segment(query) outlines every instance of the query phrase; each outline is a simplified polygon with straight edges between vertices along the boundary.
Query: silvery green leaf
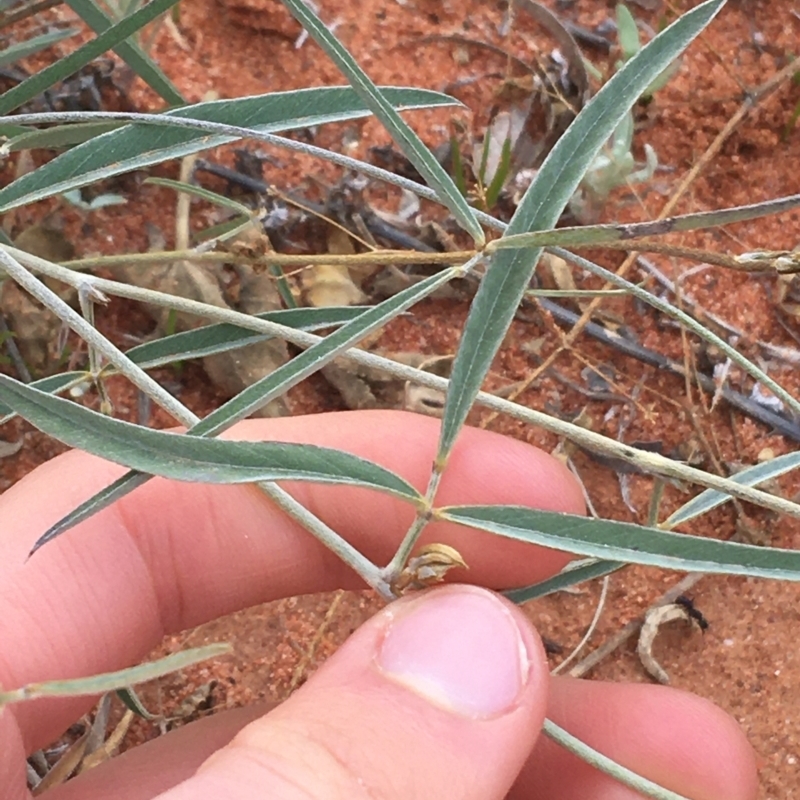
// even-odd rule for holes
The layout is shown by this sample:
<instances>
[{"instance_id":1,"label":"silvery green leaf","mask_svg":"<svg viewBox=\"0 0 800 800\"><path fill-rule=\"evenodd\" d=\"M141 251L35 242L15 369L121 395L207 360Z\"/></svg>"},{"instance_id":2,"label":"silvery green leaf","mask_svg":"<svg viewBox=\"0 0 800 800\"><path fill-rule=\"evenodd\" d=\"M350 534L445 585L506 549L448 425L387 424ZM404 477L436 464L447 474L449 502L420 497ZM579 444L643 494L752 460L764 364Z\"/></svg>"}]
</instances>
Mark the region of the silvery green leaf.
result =
<instances>
[{"instance_id":1,"label":"silvery green leaf","mask_svg":"<svg viewBox=\"0 0 800 800\"><path fill-rule=\"evenodd\" d=\"M586 581L605 576L626 566L623 562L589 559L586 563L573 567L569 566L553 577L525 587L517 589L507 590L502 594L514 603L519 604L570 588Z\"/></svg>"},{"instance_id":2,"label":"silvery green leaf","mask_svg":"<svg viewBox=\"0 0 800 800\"><path fill-rule=\"evenodd\" d=\"M183 105L185 100L175 86L137 42L134 34L144 27L143 24L113 48L128 66L163 99L170 105ZM83 20L98 35L105 33L114 25L114 21L95 0L64 0ZM168 5L161 13L165 13L172 4ZM144 2L136 5L145 6Z\"/></svg>"},{"instance_id":3,"label":"silvery green leaf","mask_svg":"<svg viewBox=\"0 0 800 800\"><path fill-rule=\"evenodd\" d=\"M585 106L548 155L527 191L506 230L506 236L552 229L595 158L647 86L692 40L713 18L724 4L724 0L709 0L683 15L657 36L619 70ZM528 286L541 253L541 247L526 251L500 251L495 254L472 304L454 364L443 417L438 460L445 462Z\"/></svg>"},{"instance_id":4,"label":"silvery green leaf","mask_svg":"<svg viewBox=\"0 0 800 800\"><path fill-rule=\"evenodd\" d=\"M800 467L800 452L792 452L743 470L730 476L730 480L741 485L754 486L785 474ZM661 526L668 528L674 528L712 510L730 500L731 496L719 491L707 489L685 504L670 516Z\"/></svg>"},{"instance_id":5,"label":"silvery green leaf","mask_svg":"<svg viewBox=\"0 0 800 800\"><path fill-rule=\"evenodd\" d=\"M70 697L88 695L95 695L124 688L131 685L152 680L188 667L206 660L231 653L233 648L227 643L214 643L203 647L181 651L156 661L113 672L82 678L49 681L30 684L14 690L0 692L0 709L7 704L49 697Z\"/></svg>"},{"instance_id":6,"label":"silvery green leaf","mask_svg":"<svg viewBox=\"0 0 800 800\"><path fill-rule=\"evenodd\" d=\"M30 56L58 42L75 35L78 31L77 29L62 29L43 34L6 47L0 54L0 68L13 64L17 61Z\"/></svg>"},{"instance_id":7,"label":"silvery green leaf","mask_svg":"<svg viewBox=\"0 0 800 800\"><path fill-rule=\"evenodd\" d=\"M220 323L208 325L168 336L132 348L125 353L135 363L148 369L177 361L217 354L269 339L270 335L229 324ZM324 328L340 326L355 319L367 309L363 306L288 309L265 312L255 315L257 319L268 320L301 330L312 331Z\"/></svg>"},{"instance_id":8,"label":"silvery green leaf","mask_svg":"<svg viewBox=\"0 0 800 800\"><path fill-rule=\"evenodd\" d=\"M510 538L593 558L685 571L692 571L800 581L800 551L761 547L673 533L628 523L534 510L526 507L506 506L460 506L437 509L435 519L455 522Z\"/></svg>"},{"instance_id":9,"label":"silvery green leaf","mask_svg":"<svg viewBox=\"0 0 800 800\"><path fill-rule=\"evenodd\" d=\"M351 55L324 24L304 0L282 0L295 18L331 59L366 105L385 127L404 154L414 165L429 185L437 192L440 202L446 205L460 225L470 234L480 248L486 240L479 221L451 177L417 135L390 104Z\"/></svg>"},{"instance_id":10,"label":"silvery green leaf","mask_svg":"<svg viewBox=\"0 0 800 800\"><path fill-rule=\"evenodd\" d=\"M0 375L0 399L40 430L64 443L135 470L176 480L227 484L263 481L294 480L364 486L414 501L419 498L418 492L399 476L373 463L341 451L307 445L272 442L247 442L225 441L154 430L114 419Z\"/></svg>"},{"instance_id":11,"label":"silvery green leaf","mask_svg":"<svg viewBox=\"0 0 800 800\"><path fill-rule=\"evenodd\" d=\"M178 0L151 0L153 1L111 27L73 52L18 84L0 96L0 116L4 116L79 70L107 51L116 47L178 2ZM170 98L169 102L180 103L184 100L177 94Z\"/></svg>"},{"instance_id":12,"label":"silvery green leaf","mask_svg":"<svg viewBox=\"0 0 800 800\"><path fill-rule=\"evenodd\" d=\"M236 141L236 136L210 133L202 130L135 123L103 133L75 147L35 170L17 179L0 191L0 213L116 175ZM285 131L368 116L370 112L350 87L319 87L226 100L208 101L165 112L163 117L233 125L266 133ZM386 102L400 108L422 108L453 105L457 102L442 93L412 88L384 87L380 91ZM13 140L7 144L8 151L16 148ZM23 143L27 147L31 142L26 137Z\"/></svg>"}]
</instances>

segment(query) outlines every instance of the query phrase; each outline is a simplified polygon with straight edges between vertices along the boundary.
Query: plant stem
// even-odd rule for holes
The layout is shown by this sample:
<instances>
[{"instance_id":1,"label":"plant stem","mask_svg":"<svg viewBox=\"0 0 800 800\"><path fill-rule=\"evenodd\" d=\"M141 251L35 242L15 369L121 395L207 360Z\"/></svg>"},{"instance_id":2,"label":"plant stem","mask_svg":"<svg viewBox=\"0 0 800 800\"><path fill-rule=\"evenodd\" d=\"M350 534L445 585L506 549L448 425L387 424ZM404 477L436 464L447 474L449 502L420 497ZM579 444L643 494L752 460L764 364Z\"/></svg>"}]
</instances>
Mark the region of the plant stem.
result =
<instances>
[{"instance_id":1,"label":"plant stem","mask_svg":"<svg viewBox=\"0 0 800 800\"><path fill-rule=\"evenodd\" d=\"M655 783L622 766L603 754L595 750L548 719L544 719L543 732L552 740L590 765L614 778L621 783L648 797L656 798L656 800L688 800L684 796L666 789Z\"/></svg>"},{"instance_id":2,"label":"plant stem","mask_svg":"<svg viewBox=\"0 0 800 800\"><path fill-rule=\"evenodd\" d=\"M623 460L647 472L698 484L794 517L800 517L800 505L780 497L683 464L659 454L630 447L602 435L547 414L480 391L475 399L485 407L568 439L599 453ZM228 309L224 309L163 293L98 278L93 280L95 287L109 294L172 308L217 322L229 323L246 329L282 338L304 349L320 341L322 337ZM353 347L339 357L346 361L376 369L403 380L409 380L439 391L447 391L448 379L393 361L388 358ZM36 271L75 286L80 285L81 275L11 247L0 246L0 251L5 250Z\"/></svg>"},{"instance_id":3,"label":"plant stem","mask_svg":"<svg viewBox=\"0 0 800 800\"><path fill-rule=\"evenodd\" d=\"M93 348L107 359L141 390L147 394L176 420L181 422L185 408L160 385L103 336L87 321L41 281L35 277L12 256L13 248L0 247L0 265L16 283L49 309ZM94 282L79 274L78 280L72 284L80 291L87 291L86 285Z\"/></svg>"},{"instance_id":4,"label":"plant stem","mask_svg":"<svg viewBox=\"0 0 800 800\"><path fill-rule=\"evenodd\" d=\"M88 346L109 360L115 367L180 423L189 428L200 422L199 418L168 393L144 371L129 359L42 282L16 261L9 251L19 252L11 248L0 247L0 264L14 281L47 307L87 342ZM279 507L302 525L357 572L375 590L387 597L387 588L380 575L380 570L334 531L318 519L296 500L274 483L261 482L256 485ZM88 282L86 276L77 275L77 287L87 295L97 289L94 280Z\"/></svg>"},{"instance_id":5,"label":"plant stem","mask_svg":"<svg viewBox=\"0 0 800 800\"><path fill-rule=\"evenodd\" d=\"M382 572L384 578L390 586L395 582L404 568L411 553L425 527L431 519L434 500L442 475L441 471L434 467L431 473L423 507L419 509L415 518L392 559Z\"/></svg>"},{"instance_id":6,"label":"plant stem","mask_svg":"<svg viewBox=\"0 0 800 800\"><path fill-rule=\"evenodd\" d=\"M551 248L554 254L600 277L612 284L624 289L632 295L683 324L698 336L716 347L749 375L766 387L790 408L794 415L800 416L800 402L765 372L724 340L708 329L690 315L626 279L588 260L560 248Z\"/></svg>"},{"instance_id":7,"label":"plant stem","mask_svg":"<svg viewBox=\"0 0 800 800\"><path fill-rule=\"evenodd\" d=\"M436 253L382 250L353 254L285 254L272 252L254 260L252 256L222 251L201 252L196 249L182 250L93 257L64 262L63 266L76 270L85 270L107 267L137 265L145 266L172 262L185 259L198 263L263 264L284 266L307 267L317 265L341 265L346 266L373 265L391 265L400 266L421 264L452 265L460 264L476 255L476 251L460 251Z\"/></svg>"},{"instance_id":8,"label":"plant stem","mask_svg":"<svg viewBox=\"0 0 800 800\"><path fill-rule=\"evenodd\" d=\"M287 492L276 484L270 483L258 483L258 487L280 508L310 532L323 544L349 566L372 588L387 600L395 599L380 569L356 549L297 501Z\"/></svg>"}]
</instances>

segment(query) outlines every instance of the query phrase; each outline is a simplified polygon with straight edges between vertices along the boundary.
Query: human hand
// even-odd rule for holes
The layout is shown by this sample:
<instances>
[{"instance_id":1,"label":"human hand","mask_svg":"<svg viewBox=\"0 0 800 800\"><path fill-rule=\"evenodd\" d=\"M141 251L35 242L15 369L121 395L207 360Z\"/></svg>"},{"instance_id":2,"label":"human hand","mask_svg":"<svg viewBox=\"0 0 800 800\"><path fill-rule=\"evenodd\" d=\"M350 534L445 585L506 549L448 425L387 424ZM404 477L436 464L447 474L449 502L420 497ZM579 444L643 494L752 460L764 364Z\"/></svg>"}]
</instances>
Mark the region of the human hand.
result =
<instances>
[{"instance_id":1,"label":"human hand","mask_svg":"<svg viewBox=\"0 0 800 800\"><path fill-rule=\"evenodd\" d=\"M702 698L661 686L609 684L550 677L539 637L519 609L482 588L450 586L399 599L365 624L291 698L273 710L247 708L211 716L126 753L44 795L51 800L218 800L324 798L490 800L506 797L551 800L630 798L638 796L539 735L544 715L629 768L680 793L698 799L752 800L757 793L753 753L735 722ZM118 669L139 661L166 635L270 599L360 584L356 575L252 487L182 484L156 479L26 559L31 546L49 525L124 472L121 468L76 451L41 466L0 499L0 685L10 689L34 681L81 676ZM568 472L549 456L521 442L476 429L465 429L452 455L436 500L440 503L504 503L582 514L583 498ZM437 442L437 421L399 412L354 412L246 422L236 427L229 438L297 441L344 449L383 464L422 489L425 485ZM362 489L293 483L291 493L378 564L388 562L414 511L399 500ZM565 555L440 522L427 528L425 540L452 543L470 564L470 579L483 586L506 587L541 580L564 566ZM84 698L16 704L0 713L0 799L27 799L25 755L50 743L92 704Z\"/></svg>"}]
</instances>

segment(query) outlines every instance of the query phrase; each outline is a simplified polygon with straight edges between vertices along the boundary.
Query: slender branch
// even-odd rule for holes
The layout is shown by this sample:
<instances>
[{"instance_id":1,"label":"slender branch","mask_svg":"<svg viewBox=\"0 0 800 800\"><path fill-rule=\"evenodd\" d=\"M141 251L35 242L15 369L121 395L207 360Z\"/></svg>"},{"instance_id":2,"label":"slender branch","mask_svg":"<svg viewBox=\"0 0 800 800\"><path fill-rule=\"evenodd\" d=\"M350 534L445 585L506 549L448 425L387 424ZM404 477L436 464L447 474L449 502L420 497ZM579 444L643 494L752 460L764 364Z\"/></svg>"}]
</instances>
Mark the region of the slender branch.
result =
<instances>
[{"instance_id":1,"label":"slender branch","mask_svg":"<svg viewBox=\"0 0 800 800\"><path fill-rule=\"evenodd\" d=\"M480 391L476 400L483 406L576 442L580 446L630 463L644 472L662 475L720 490L724 493L791 516L800 517L800 505L772 494L702 471L656 453L637 449L571 423ZM166 307L284 339L305 349L320 341L323 337L227 309L214 307L195 301L103 279L95 278L94 285L103 292ZM446 391L450 380L425 371L403 365L385 357L353 347L339 357L347 361L380 370L401 380L408 380L439 391ZM14 248L0 246L36 271L75 286L82 280L80 275Z\"/></svg>"},{"instance_id":2,"label":"slender branch","mask_svg":"<svg viewBox=\"0 0 800 800\"><path fill-rule=\"evenodd\" d=\"M543 732L552 740L590 765L614 778L621 783L648 797L656 798L656 800L688 800L684 796L667 789L622 766L610 758L595 750L550 720L545 718Z\"/></svg>"},{"instance_id":3,"label":"slender branch","mask_svg":"<svg viewBox=\"0 0 800 800\"><path fill-rule=\"evenodd\" d=\"M0 248L0 264L18 284L51 310L100 354L106 358L122 373L180 423L189 428L200 422L199 418L168 393L144 371L129 359L42 282L33 276L10 253L22 253L12 248ZM307 529L361 576L368 584L386 596L387 590L378 568L338 534L309 512L305 507L274 483L261 482L256 485L283 510ZM87 277L73 273L77 281L71 281L77 288L87 290ZM96 291L100 279L92 279L91 284ZM57 273L64 269L51 265Z\"/></svg>"},{"instance_id":4,"label":"slender branch","mask_svg":"<svg viewBox=\"0 0 800 800\"><path fill-rule=\"evenodd\" d=\"M634 296L678 321L704 340L717 347L729 358L756 380L763 384L791 409L794 414L800 416L800 402L765 372L724 340L708 329L690 315L624 278L570 252L559 248L552 248L555 254L605 279L607 283L624 289Z\"/></svg>"},{"instance_id":5,"label":"slender branch","mask_svg":"<svg viewBox=\"0 0 800 800\"><path fill-rule=\"evenodd\" d=\"M41 281L35 277L17 261L14 255L19 252L12 248L0 247L0 264L13 280L32 296L48 308L93 348L107 359L135 385L149 396L177 421L184 422L185 407L103 336L87 321ZM86 289L87 280L87 276L77 275L78 281L72 284L80 291Z\"/></svg>"},{"instance_id":6,"label":"slender branch","mask_svg":"<svg viewBox=\"0 0 800 800\"><path fill-rule=\"evenodd\" d=\"M766 250L761 258L747 258L748 254L734 255L654 241L650 239L634 239L606 242L599 244L569 244L572 249L592 248L653 253L710 264L741 272L763 272L773 270L783 274L800 271L800 264L796 264L780 250L770 254Z\"/></svg>"},{"instance_id":7,"label":"slender branch","mask_svg":"<svg viewBox=\"0 0 800 800\"><path fill-rule=\"evenodd\" d=\"M436 495L447 463L435 458L424 498L424 505L418 510L415 518L390 562L383 571L383 576L390 586L394 585L405 566L414 548L426 526L431 521ZM470 260L463 264L460 271L461 276L471 275L483 261L484 257L482 253L476 253Z\"/></svg>"},{"instance_id":8,"label":"slender branch","mask_svg":"<svg viewBox=\"0 0 800 800\"><path fill-rule=\"evenodd\" d=\"M659 219L640 223L592 225L516 234L492 241L486 247L487 253L500 249L545 246L580 247L614 247L625 250L622 242L628 241L629 249L641 249L639 239L649 241L648 237L678 232L686 232L710 228L782 213L800 206L800 193L758 203Z\"/></svg>"},{"instance_id":9,"label":"slender branch","mask_svg":"<svg viewBox=\"0 0 800 800\"><path fill-rule=\"evenodd\" d=\"M158 251L125 255L98 256L63 262L62 266L81 271L122 266L150 265L168 263L184 259L198 263L263 264L284 266L309 267L317 265L341 265L346 266L373 265L390 265L401 266L422 264L457 265L475 256L475 251L461 251L429 253L392 250L380 250L366 253L348 254L315 254L303 255L272 252L256 259L249 255L223 251L203 252L192 248L172 251Z\"/></svg>"}]
</instances>

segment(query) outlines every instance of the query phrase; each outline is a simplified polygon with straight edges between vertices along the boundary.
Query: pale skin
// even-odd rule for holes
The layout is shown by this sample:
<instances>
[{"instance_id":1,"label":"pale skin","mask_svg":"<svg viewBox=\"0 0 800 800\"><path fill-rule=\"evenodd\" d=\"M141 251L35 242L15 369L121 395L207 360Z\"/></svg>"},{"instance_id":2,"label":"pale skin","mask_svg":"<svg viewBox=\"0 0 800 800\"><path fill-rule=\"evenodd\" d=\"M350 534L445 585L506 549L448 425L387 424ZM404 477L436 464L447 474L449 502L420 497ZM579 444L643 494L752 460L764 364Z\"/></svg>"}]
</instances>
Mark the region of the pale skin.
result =
<instances>
[{"instance_id":1,"label":"pale skin","mask_svg":"<svg viewBox=\"0 0 800 800\"><path fill-rule=\"evenodd\" d=\"M632 769L696 800L754 800L758 790L753 752L736 723L712 704L694 695L659 686L610 684L550 677L538 636L519 610L483 590L453 585L396 605L367 622L314 677L276 710L255 707L214 715L132 751L44 795L53 800L217 800L320 798L495 800L505 797L550 800L632 798L637 795L579 762L538 733L544 715ZM251 487L221 487L154 480L25 560L31 545L51 523L124 472L121 468L73 451L42 466L0 498L0 686L14 687L33 681L86 675L126 667L145 658L164 636L267 600L309 592L361 586L352 572ZM435 617L446 604L465 600L500 615L518 638L525 667L518 691L498 712L466 716L400 680L387 652L415 608ZM582 494L567 471L551 457L523 443L470 428L462 433L437 497L438 503L511 503L583 514ZM350 412L244 423L233 430L228 438L297 441L342 448L385 465L424 490L436 444L438 421L396 412ZM364 490L293 483L291 493L376 562L385 564L413 516L408 504ZM477 585L498 588L526 584L555 573L565 562L565 555L441 523L430 527L424 540L447 542L458 549L471 568L462 577ZM0 714L0 800L26 800L25 755L54 740L93 703L84 699L14 705ZM493 634L467 618L460 627L457 647Z\"/></svg>"}]
</instances>

